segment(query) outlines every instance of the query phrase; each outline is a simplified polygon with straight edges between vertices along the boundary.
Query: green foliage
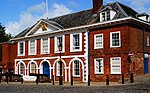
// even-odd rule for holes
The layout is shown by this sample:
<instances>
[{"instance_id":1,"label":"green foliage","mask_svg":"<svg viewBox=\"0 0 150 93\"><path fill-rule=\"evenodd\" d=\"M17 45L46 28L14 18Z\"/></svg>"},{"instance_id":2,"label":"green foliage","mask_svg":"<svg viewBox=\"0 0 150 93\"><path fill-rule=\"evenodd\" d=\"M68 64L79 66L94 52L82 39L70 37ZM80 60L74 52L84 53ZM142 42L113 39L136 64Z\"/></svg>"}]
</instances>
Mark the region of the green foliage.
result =
<instances>
[{"instance_id":1,"label":"green foliage","mask_svg":"<svg viewBox=\"0 0 150 93\"><path fill-rule=\"evenodd\" d=\"M6 31L4 26L2 26L1 22L0 25L0 42L6 42L13 37L12 36L11 34L6 34L5 31Z\"/></svg>"}]
</instances>

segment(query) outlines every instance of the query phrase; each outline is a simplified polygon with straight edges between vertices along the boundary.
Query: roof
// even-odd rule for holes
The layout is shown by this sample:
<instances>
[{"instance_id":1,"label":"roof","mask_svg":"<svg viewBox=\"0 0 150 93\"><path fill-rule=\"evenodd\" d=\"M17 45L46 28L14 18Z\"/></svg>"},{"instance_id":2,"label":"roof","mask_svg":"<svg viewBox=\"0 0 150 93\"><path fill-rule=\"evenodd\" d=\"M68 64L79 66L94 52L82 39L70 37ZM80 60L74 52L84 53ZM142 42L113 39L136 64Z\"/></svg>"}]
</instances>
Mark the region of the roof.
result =
<instances>
[{"instance_id":1,"label":"roof","mask_svg":"<svg viewBox=\"0 0 150 93\"><path fill-rule=\"evenodd\" d=\"M101 21L99 21L100 19L99 14L95 15L93 15L92 10L93 9L87 9L89 10L85 10L78 12L74 13L61 16L53 18L47 19L41 19L45 21L46 21L46 22L62 28L63 29L77 27L85 25L93 24ZM131 8L125 5L118 2L113 2L115 3L109 3L105 5L102 6L102 10L108 7L117 12L114 18L112 19L116 19L123 18L131 16L136 18L136 16L138 13ZM30 28L28 28L26 29L15 37L15 38L24 37L30 30L33 26Z\"/></svg>"}]
</instances>

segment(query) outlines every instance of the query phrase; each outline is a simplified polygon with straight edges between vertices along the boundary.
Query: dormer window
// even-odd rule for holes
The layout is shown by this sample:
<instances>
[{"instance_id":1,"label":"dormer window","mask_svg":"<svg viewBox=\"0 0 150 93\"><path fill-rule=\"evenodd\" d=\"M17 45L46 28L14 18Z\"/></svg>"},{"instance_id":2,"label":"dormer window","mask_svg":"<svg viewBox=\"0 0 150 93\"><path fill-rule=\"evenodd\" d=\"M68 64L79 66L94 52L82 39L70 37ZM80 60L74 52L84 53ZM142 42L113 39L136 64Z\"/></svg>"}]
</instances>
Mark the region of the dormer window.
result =
<instances>
[{"instance_id":1,"label":"dormer window","mask_svg":"<svg viewBox=\"0 0 150 93\"><path fill-rule=\"evenodd\" d=\"M105 11L107 12L103 12L102 11L101 16L102 21L105 21L110 20L110 11Z\"/></svg>"},{"instance_id":2,"label":"dormer window","mask_svg":"<svg viewBox=\"0 0 150 93\"><path fill-rule=\"evenodd\" d=\"M100 22L112 20L114 17L116 13L116 12L112 10L106 9L107 10L103 10L100 14Z\"/></svg>"}]
</instances>

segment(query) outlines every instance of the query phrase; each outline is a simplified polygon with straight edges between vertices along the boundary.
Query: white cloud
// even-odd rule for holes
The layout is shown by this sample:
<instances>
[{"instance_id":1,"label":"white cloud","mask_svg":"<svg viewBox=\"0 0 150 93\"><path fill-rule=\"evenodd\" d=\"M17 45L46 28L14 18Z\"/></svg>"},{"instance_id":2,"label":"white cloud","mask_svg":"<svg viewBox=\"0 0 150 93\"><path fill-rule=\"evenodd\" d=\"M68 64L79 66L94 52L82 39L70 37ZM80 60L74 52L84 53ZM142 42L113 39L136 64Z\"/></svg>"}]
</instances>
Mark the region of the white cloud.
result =
<instances>
[{"instance_id":1,"label":"white cloud","mask_svg":"<svg viewBox=\"0 0 150 93\"><path fill-rule=\"evenodd\" d=\"M5 25L6 27L6 32L9 33L10 33L15 36L16 35L18 34L25 29L32 26L33 25L39 20L42 18L46 18L45 7L45 3L43 2L40 4L39 4L29 7L27 10L20 14L20 18L19 21L9 22ZM53 4L49 12L49 17L54 17L70 13L71 11L71 10L67 8L67 7L62 4L55 4L57 3Z\"/></svg>"}]
</instances>

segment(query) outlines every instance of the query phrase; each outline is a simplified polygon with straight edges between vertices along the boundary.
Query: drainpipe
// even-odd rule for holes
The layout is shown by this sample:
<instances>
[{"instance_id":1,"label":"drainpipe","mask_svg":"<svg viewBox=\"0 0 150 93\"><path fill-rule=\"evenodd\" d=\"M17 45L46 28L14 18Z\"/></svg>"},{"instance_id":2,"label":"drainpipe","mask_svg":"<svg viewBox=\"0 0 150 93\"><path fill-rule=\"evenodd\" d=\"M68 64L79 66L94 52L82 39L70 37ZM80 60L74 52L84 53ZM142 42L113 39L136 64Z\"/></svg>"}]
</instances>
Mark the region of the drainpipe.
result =
<instances>
[{"instance_id":1,"label":"drainpipe","mask_svg":"<svg viewBox=\"0 0 150 93\"><path fill-rule=\"evenodd\" d=\"M88 30L88 86L90 86L90 32Z\"/></svg>"},{"instance_id":2,"label":"drainpipe","mask_svg":"<svg viewBox=\"0 0 150 93\"><path fill-rule=\"evenodd\" d=\"M145 61L145 27L143 25L143 62L145 66L144 59ZM145 70L144 73L145 75Z\"/></svg>"}]
</instances>

